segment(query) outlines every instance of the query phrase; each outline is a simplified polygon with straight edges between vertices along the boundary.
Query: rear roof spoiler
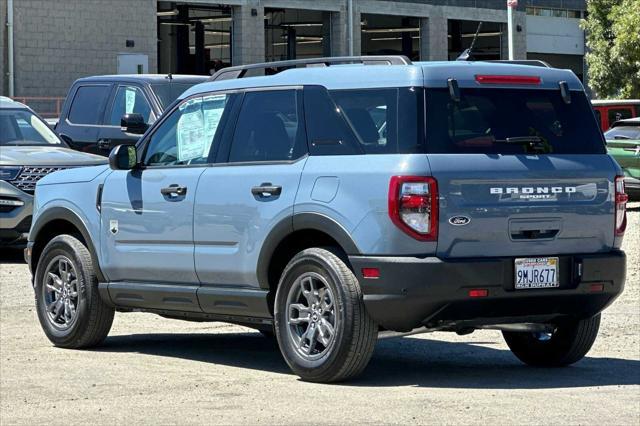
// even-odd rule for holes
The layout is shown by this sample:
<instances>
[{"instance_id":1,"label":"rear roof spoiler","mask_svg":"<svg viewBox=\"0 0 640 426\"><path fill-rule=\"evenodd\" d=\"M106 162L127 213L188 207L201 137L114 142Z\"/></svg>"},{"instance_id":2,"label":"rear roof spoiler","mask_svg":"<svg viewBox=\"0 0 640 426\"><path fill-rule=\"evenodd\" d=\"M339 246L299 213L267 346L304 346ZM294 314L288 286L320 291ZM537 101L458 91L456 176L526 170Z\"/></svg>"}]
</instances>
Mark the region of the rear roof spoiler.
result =
<instances>
[{"instance_id":1,"label":"rear roof spoiler","mask_svg":"<svg viewBox=\"0 0 640 426\"><path fill-rule=\"evenodd\" d=\"M270 62L228 67L218 71L210 77L209 81L216 81L243 78L243 77L256 76L254 73L249 73L249 71L263 71L263 73L257 75L273 75L285 70L293 68L320 67L325 67L333 65L348 64L377 65L412 65L411 60L405 56L398 55L392 56L352 56L315 58Z\"/></svg>"},{"instance_id":2,"label":"rear roof spoiler","mask_svg":"<svg viewBox=\"0 0 640 426\"><path fill-rule=\"evenodd\" d=\"M554 68L549 64L541 60L484 60L483 62L498 63L513 64L522 65L535 66L539 67Z\"/></svg>"}]
</instances>

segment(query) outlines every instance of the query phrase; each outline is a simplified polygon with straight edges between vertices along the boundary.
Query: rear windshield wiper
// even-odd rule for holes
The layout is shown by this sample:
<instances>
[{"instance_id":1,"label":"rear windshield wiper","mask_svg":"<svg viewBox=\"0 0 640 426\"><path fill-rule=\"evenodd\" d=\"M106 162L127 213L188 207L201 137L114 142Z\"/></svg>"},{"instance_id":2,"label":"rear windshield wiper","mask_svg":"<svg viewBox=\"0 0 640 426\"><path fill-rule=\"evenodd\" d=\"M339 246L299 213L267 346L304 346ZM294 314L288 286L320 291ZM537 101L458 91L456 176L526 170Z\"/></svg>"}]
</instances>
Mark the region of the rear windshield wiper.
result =
<instances>
[{"instance_id":1,"label":"rear windshield wiper","mask_svg":"<svg viewBox=\"0 0 640 426\"><path fill-rule=\"evenodd\" d=\"M534 151L545 151L548 147L546 141L542 138L538 136L518 136L516 137L508 137L504 139L495 139L493 143L499 143L519 145L524 145L528 147Z\"/></svg>"},{"instance_id":2,"label":"rear windshield wiper","mask_svg":"<svg viewBox=\"0 0 640 426\"><path fill-rule=\"evenodd\" d=\"M508 137L504 139L497 139L493 142L498 143L521 144L539 144L544 142L542 138L538 136L519 136L517 137Z\"/></svg>"}]
</instances>

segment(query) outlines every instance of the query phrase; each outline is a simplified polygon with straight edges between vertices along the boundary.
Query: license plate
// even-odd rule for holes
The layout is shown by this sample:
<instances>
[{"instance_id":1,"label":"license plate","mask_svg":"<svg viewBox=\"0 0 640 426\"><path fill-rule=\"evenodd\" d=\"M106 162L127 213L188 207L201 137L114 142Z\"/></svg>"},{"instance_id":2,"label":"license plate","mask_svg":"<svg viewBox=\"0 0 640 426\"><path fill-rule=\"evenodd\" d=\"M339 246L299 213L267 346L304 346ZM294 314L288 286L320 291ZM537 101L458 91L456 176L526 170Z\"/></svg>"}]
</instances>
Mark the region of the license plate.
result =
<instances>
[{"instance_id":1,"label":"license plate","mask_svg":"<svg viewBox=\"0 0 640 426\"><path fill-rule=\"evenodd\" d=\"M523 258L515 259L515 289L550 288L559 287L558 272L558 257L546 257L544 258Z\"/></svg>"}]
</instances>

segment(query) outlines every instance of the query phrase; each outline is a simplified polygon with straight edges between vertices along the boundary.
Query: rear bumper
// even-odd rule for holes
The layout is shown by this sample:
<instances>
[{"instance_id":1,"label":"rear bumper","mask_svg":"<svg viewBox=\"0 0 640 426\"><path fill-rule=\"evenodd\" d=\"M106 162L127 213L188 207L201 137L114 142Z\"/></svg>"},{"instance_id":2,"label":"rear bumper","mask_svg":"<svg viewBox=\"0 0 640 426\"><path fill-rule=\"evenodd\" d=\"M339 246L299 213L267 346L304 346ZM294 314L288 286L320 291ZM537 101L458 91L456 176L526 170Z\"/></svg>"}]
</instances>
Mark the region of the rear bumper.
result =
<instances>
[{"instance_id":1,"label":"rear bumper","mask_svg":"<svg viewBox=\"0 0 640 426\"><path fill-rule=\"evenodd\" d=\"M570 316L585 318L595 315L611 303L623 291L626 269L626 257L623 251L613 251L609 253L559 256L559 288L520 290L514 290L514 258L486 258L443 260L436 258L351 256L350 260L363 291L366 308L373 319L385 329L399 331L406 331L422 326L450 329L511 322L547 322L559 317ZM364 279L361 268L378 268L381 276L376 279ZM487 297L473 298L469 296L469 289L488 289ZM601 291L594 291L593 284L603 284Z\"/></svg>"}]
</instances>

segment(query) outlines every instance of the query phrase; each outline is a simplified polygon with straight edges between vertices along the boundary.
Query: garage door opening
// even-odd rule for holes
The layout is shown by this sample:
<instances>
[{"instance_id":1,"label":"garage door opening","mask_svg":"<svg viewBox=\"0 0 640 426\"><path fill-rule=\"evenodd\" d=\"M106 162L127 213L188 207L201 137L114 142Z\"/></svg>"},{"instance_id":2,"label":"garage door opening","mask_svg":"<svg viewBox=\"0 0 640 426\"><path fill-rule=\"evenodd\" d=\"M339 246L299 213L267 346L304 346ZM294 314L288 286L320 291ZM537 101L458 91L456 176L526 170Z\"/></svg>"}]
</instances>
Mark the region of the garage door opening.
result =
<instances>
[{"instance_id":1,"label":"garage door opening","mask_svg":"<svg viewBox=\"0 0 640 426\"><path fill-rule=\"evenodd\" d=\"M473 49L472 59L479 60L497 60L501 59L501 36L502 24L493 22L483 22ZM469 48L473 40L479 24L479 21L448 20L448 56L449 60L455 60L465 49Z\"/></svg>"},{"instance_id":2,"label":"garage door opening","mask_svg":"<svg viewBox=\"0 0 640 426\"><path fill-rule=\"evenodd\" d=\"M404 55L408 57L412 60L418 60L420 48L420 22L418 18L369 14L362 14L361 31L361 51L363 55Z\"/></svg>"},{"instance_id":3,"label":"garage door opening","mask_svg":"<svg viewBox=\"0 0 640 426\"><path fill-rule=\"evenodd\" d=\"M331 12L290 9L281 9L265 8L265 58L267 62L286 60L331 56L330 40L331 18Z\"/></svg>"},{"instance_id":4,"label":"garage door opening","mask_svg":"<svg viewBox=\"0 0 640 426\"><path fill-rule=\"evenodd\" d=\"M231 64L231 40L232 12L231 8L222 6L212 7L172 2L158 2L157 16L158 26L158 72L165 73L207 75Z\"/></svg>"}]
</instances>

